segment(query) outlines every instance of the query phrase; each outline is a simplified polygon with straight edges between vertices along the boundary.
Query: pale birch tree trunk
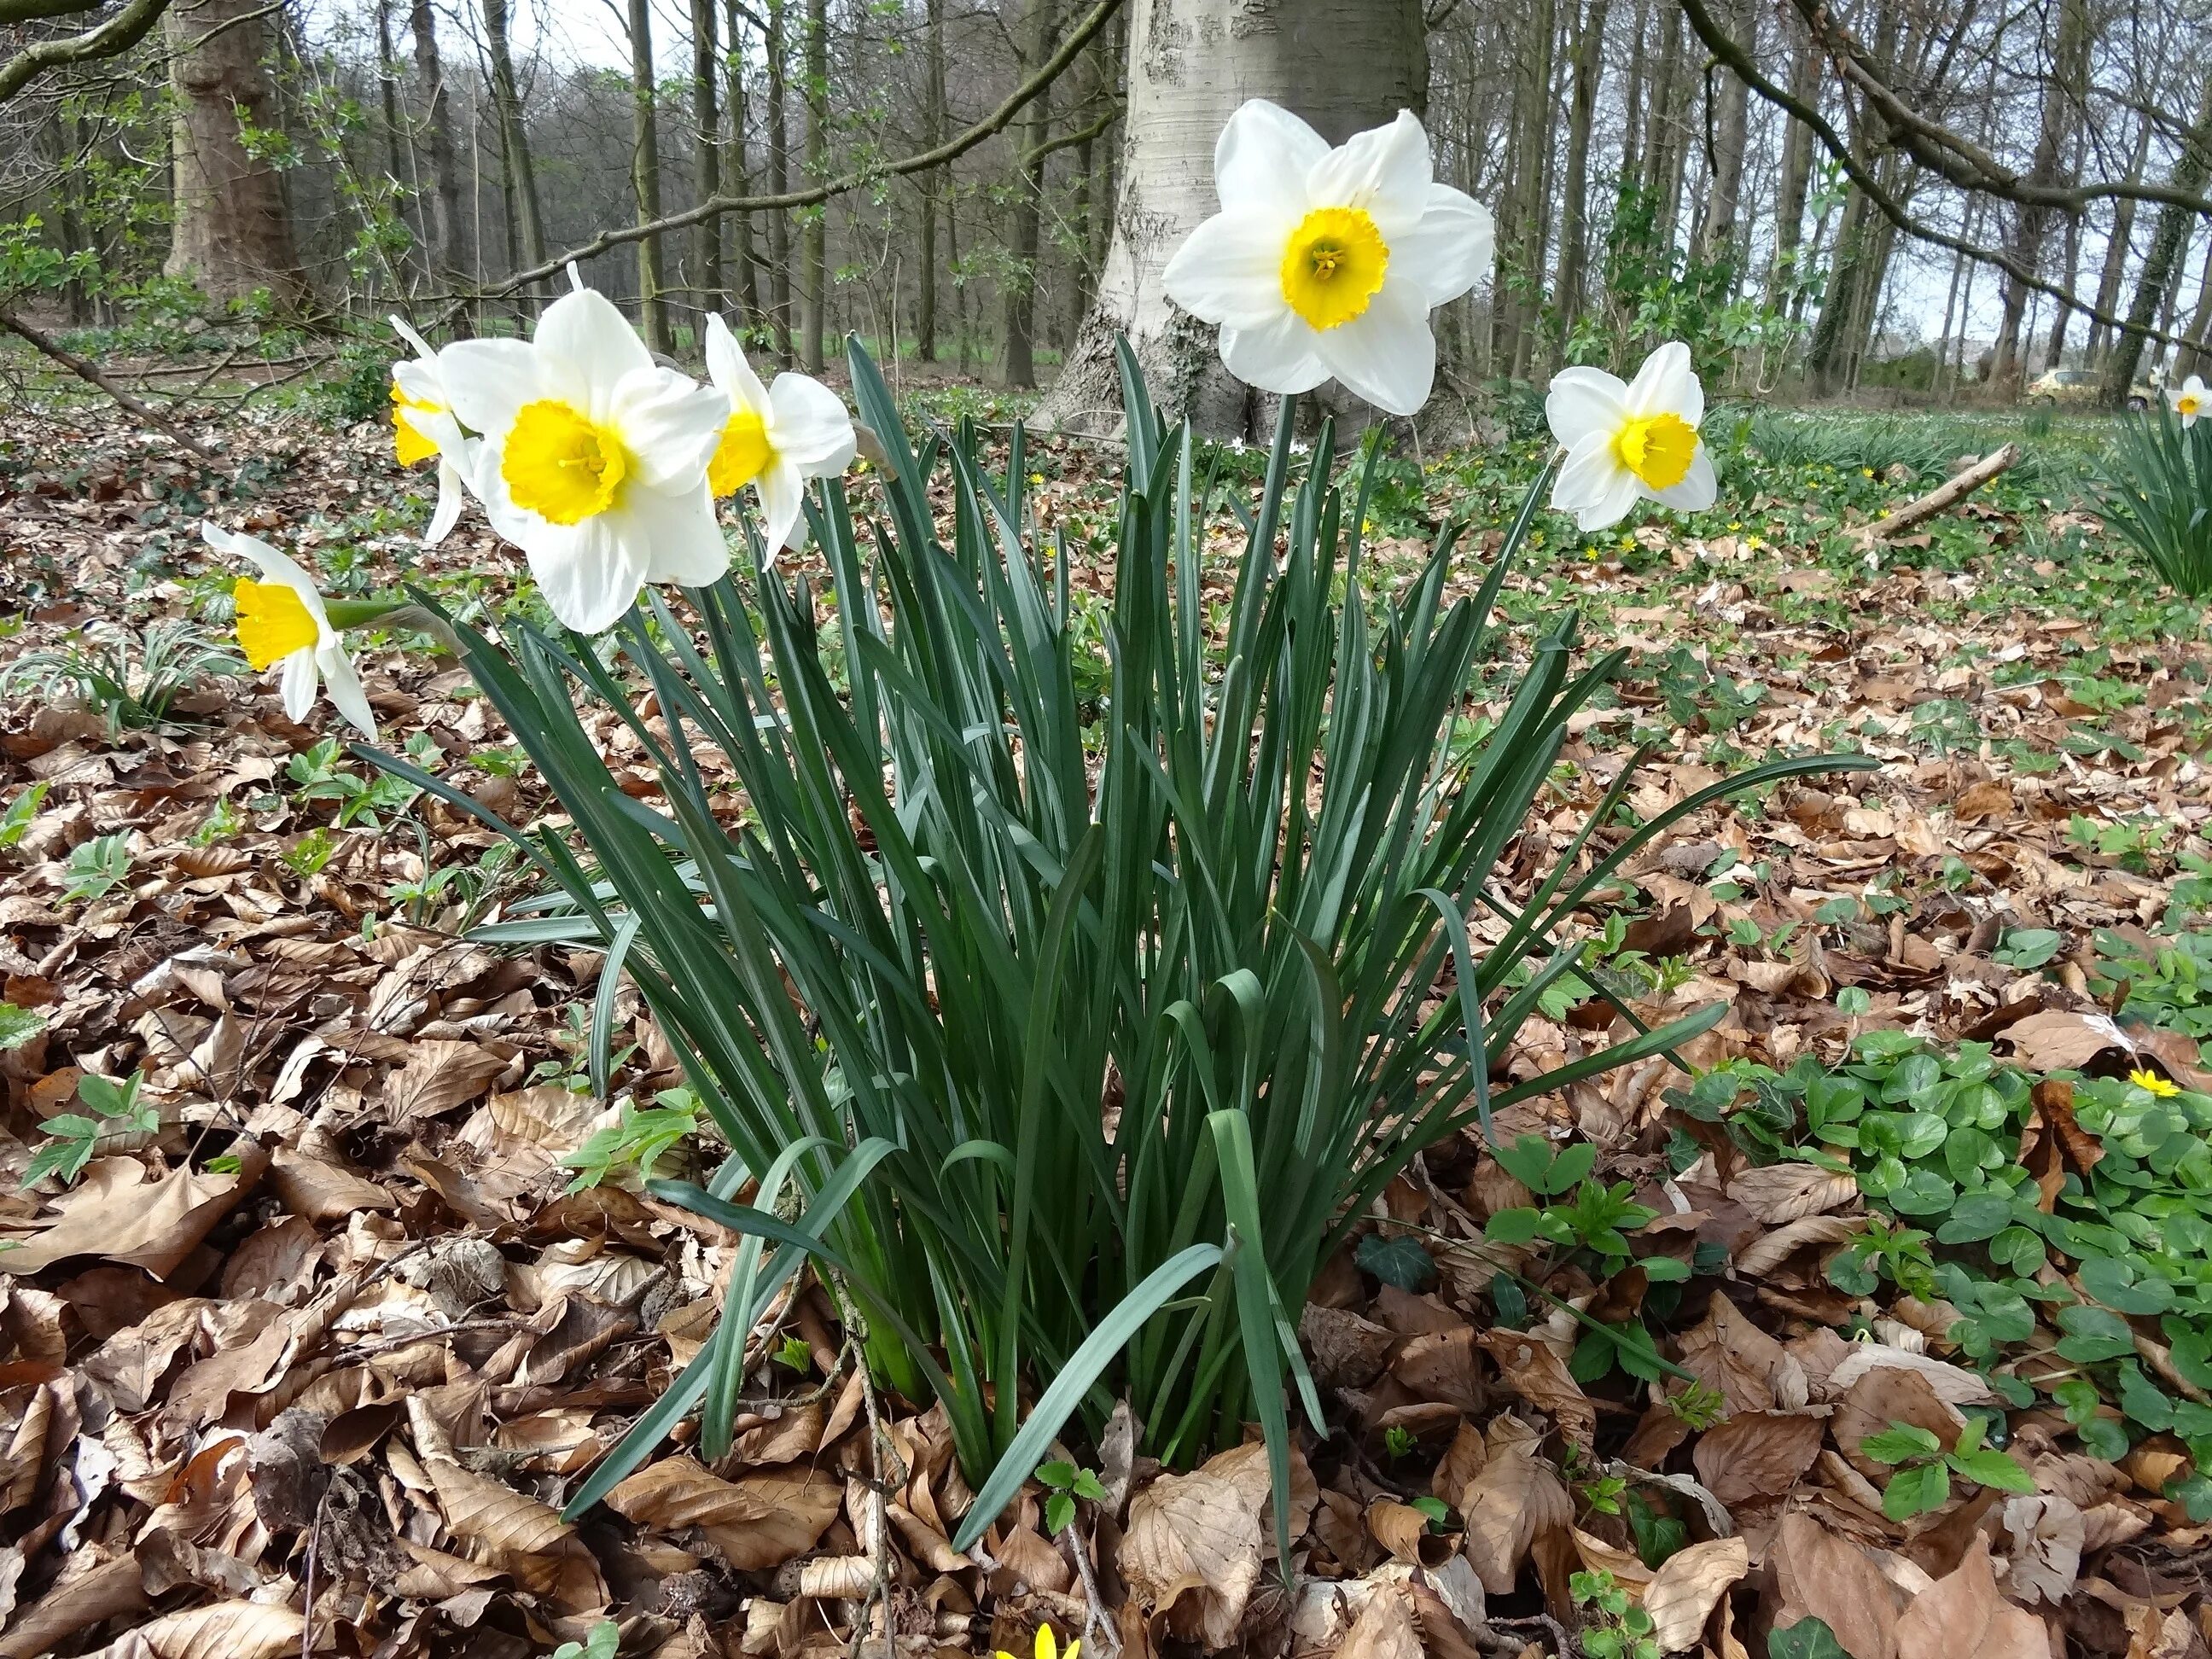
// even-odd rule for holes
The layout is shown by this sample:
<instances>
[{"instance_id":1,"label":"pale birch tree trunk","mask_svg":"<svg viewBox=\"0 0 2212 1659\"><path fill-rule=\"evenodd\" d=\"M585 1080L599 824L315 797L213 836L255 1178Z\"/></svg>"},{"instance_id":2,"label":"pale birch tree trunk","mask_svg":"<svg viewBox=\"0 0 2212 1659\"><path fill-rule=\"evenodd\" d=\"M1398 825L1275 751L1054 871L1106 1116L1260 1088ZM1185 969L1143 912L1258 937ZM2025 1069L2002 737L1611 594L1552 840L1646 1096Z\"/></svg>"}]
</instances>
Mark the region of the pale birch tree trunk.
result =
<instances>
[{"instance_id":1,"label":"pale birch tree trunk","mask_svg":"<svg viewBox=\"0 0 2212 1659\"><path fill-rule=\"evenodd\" d=\"M1299 114L1334 143L1391 118L1400 108L1423 109L1427 80L1425 39L1419 0L1149 0L1131 15L1124 162L1112 238L1094 304L1037 420L1077 431L1109 432L1121 419L1114 340L1127 334L1144 368L1153 398L1171 417L1188 412L1202 430L1221 435L1256 434L1261 422L1261 396L1230 377L1215 356L1213 329L1172 307L1160 280L1166 261L1186 235L1217 209L1212 164L1215 139L1231 112L1249 97L1268 97Z\"/></svg>"}]
</instances>

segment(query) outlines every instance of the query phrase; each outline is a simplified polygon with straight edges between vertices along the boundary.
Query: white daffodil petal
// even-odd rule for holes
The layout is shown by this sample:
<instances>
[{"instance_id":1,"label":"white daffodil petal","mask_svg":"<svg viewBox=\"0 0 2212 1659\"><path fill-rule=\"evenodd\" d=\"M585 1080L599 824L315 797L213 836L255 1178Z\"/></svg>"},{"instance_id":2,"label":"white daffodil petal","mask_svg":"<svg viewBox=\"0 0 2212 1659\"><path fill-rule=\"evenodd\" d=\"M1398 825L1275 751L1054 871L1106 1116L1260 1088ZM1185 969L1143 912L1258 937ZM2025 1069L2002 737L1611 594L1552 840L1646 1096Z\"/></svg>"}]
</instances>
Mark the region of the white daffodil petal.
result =
<instances>
[{"instance_id":1,"label":"white daffodil petal","mask_svg":"<svg viewBox=\"0 0 2212 1659\"><path fill-rule=\"evenodd\" d=\"M1410 278L1419 285L1432 307L1448 302L1469 290L1492 267L1494 248L1494 226L1491 214L1466 194L1449 185L1431 184L1426 207L1418 225L1389 243L1389 276Z\"/></svg>"},{"instance_id":2,"label":"white daffodil petal","mask_svg":"<svg viewBox=\"0 0 2212 1659\"><path fill-rule=\"evenodd\" d=\"M454 342L440 355L440 372L448 406L464 426L482 434L504 434L521 405L542 395L538 372L538 354L532 344L515 339L476 339Z\"/></svg>"},{"instance_id":3,"label":"white daffodil petal","mask_svg":"<svg viewBox=\"0 0 2212 1659\"><path fill-rule=\"evenodd\" d=\"M1419 121L1402 109L1391 125L1358 133L1331 152L1308 174L1307 194L1313 204L1357 207L1368 212L1389 244L1417 228L1428 204L1432 173L1428 140Z\"/></svg>"},{"instance_id":4,"label":"white daffodil petal","mask_svg":"<svg viewBox=\"0 0 2212 1659\"><path fill-rule=\"evenodd\" d=\"M704 356L711 381L730 398L732 407L746 409L765 416L770 404L768 390L750 367L738 341L720 316L710 313L707 319Z\"/></svg>"},{"instance_id":5,"label":"white daffodil petal","mask_svg":"<svg viewBox=\"0 0 2212 1659\"><path fill-rule=\"evenodd\" d=\"M220 552L251 562L267 580L285 586L294 592L318 626L320 644L336 637L328 618L326 608L313 578L302 567L272 545L251 535L229 532L210 521L202 521L202 538Z\"/></svg>"},{"instance_id":6,"label":"white daffodil petal","mask_svg":"<svg viewBox=\"0 0 2212 1659\"><path fill-rule=\"evenodd\" d=\"M555 616L566 627L583 635L599 634L611 627L632 605L645 579L645 549L617 534L612 514L600 514L572 526L544 526L524 547L532 571Z\"/></svg>"},{"instance_id":7,"label":"white daffodil petal","mask_svg":"<svg viewBox=\"0 0 2212 1659\"><path fill-rule=\"evenodd\" d=\"M1435 338L1429 325L1426 297L1417 284L1392 279L1387 281L1361 315L1348 323L1316 333L1316 351L1334 378L1356 395L1389 413L1408 416L1419 411L1432 390L1436 363Z\"/></svg>"},{"instance_id":8,"label":"white daffodil petal","mask_svg":"<svg viewBox=\"0 0 2212 1659\"><path fill-rule=\"evenodd\" d=\"M598 291L581 288L555 301L543 313L532 337L531 349L537 355L546 393L564 400L598 422L608 417L615 389L629 374L655 368L651 354L620 309Z\"/></svg>"},{"instance_id":9,"label":"white daffodil petal","mask_svg":"<svg viewBox=\"0 0 2212 1659\"><path fill-rule=\"evenodd\" d=\"M1239 207L1206 219L1177 249L1163 272L1163 286L1179 307L1207 322L1240 329L1261 327L1285 311L1281 271L1286 240L1295 221Z\"/></svg>"},{"instance_id":10,"label":"white daffodil petal","mask_svg":"<svg viewBox=\"0 0 2212 1659\"><path fill-rule=\"evenodd\" d=\"M672 582L698 588L714 582L726 572L730 561L729 548L714 511L713 501L703 483L691 489L672 492L637 489L627 495L615 533L647 549L644 580Z\"/></svg>"},{"instance_id":11,"label":"white daffodil petal","mask_svg":"<svg viewBox=\"0 0 2212 1659\"><path fill-rule=\"evenodd\" d=\"M1554 437L1560 444L1572 450L1592 434L1602 434L1608 442L1628 416L1627 386L1613 374L1594 368L1577 366L1562 369L1553 380L1546 398L1546 417Z\"/></svg>"},{"instance_id":12,"label":"white daffodil petal","mask_svg":"<svg viewBox=\"0 0 2212 1659\"><path fill-rule=\"evenodd\" d=\"M1688 470L1680 482L1665 489L1650 492L1656 499L1679 512L1701 512L1713 506L1717 492L1717 477L1707 447L1701 441L1695 449Z\"/></svg>"},{"instance_id":13,"label":"white daffodil petal","mask_svg":"<svg viewBox=\"0 0 2212 1659\"><path fill-rule=\"evenodd\" d=\"M1225 366L1239 380L1263 391L1285 395L1311 390L1330 378L1330 371L1316 349L1317 332L1286 308L1265 324L1250 328L1221 327L1218 337L1218 350Z\"/></svg>"},{"instance_id":14,"label":"white daffodil petal","mask_svg":"<svg viewBox=\"0 0 2212 1659\"><path fill-rule=\"evenodd\" d=\"M1305 180L1330 152L1326 141L1300 118L1265 99L1247 100L1231 117L1216 142L1214 168L1218 196L1224 208L1249 209L1294 219L1306 210Z\"/></svg>"},{"instance_id":15,"label":"white daffodil petal","mask_svg":"<svg viewBox=\"0 0 2212 1659\"><path fill-rule=\"evenodd\" d=\"M438 545L456 523L465 503L466 491L461 471L453 462L441 454L439 467L439 498L430 523L423 537L422 544L426 548Z\"/></svg>"},{"instance_id":16,"label":"white daffodil petal","mask_svg":"<svg viewBox=\"0 0 2212 1659\"><path fill-rule=\"evenodd\" d=\"M388 314L388 322L397 334L423 359L434 361L437 354L421 333L398 314Z\"/></svg>"},{"instance_id":17,"label":"white daffodil petal","mask_svg":"<svg viewBox=\"0 0 2212 1659\"><path fill-rule=\"evenodd\" d=\"M754 481L762 514L763 541L771 559L783 549L803 547L808 535L803 512L804 484L794 465L780 458L765 469Z\"/></svg>"},{"instance_id":18,"label":"white daffodil petal","mask_svg":"<svg viewBox=\"0 0 2212 1659\"><path fill-rule=\"evenodd\" d=\"M1668 341L1650 354L1629 387L1624 401L1632 416L1647 416L1665 412L1675 414L1692 428L1701 425L1705 409L1702 388L1694 372L1688 347L1680 341Z\"/></svg>"},{"instance_id":19,"label":"white daffodil petal","mask_svg":"<svg viewBox=\"0 0 2212 1659\"><path fill-rule=\"evenodd\" d=\"M1638 482L1613 456L1608 435L1593 432L1572 446L1554 481L1550 504L1556 510L1574 514L1579 528L1585 532L1602 529L1617 522L1632 509L1639 495Z\"/></svg>"},{"instance_id":20,"label":"white daffodil petal","mask_svg":"<svg viewBox=\"0 0 2212 1659\"><path fill-rule=\"evenodd\" d=\"M605 398L606 418L619 434L636 470L637 482L654 489L689 487L694 481L702 481L730 413L729 398L719 389L701 386L672 369L651 368L625 374Z\"/></svg>"},{"instance_id":21,"label":"white daffodil petal","mask_svg":"<svg viewBox=\"0 0 2212 1659\"><path fill-rule=\"evenodd\" d=\"M392 363L392 376L400 392L414 404L442 410L447 404L442 377L435 360L402 360ZM414 420L419 429L422 422Z\"/></svg>"},{"instance_id":22,"label":"white daffodil petal","mask_svg":"<svg viewBox=\"0 0 2212 1659\"><path fill-rule=\"evenodd\" d=\"M281 700L288 717L295 723L302 721L312 709L319 688L319 676L315 650L301 649L282 659L279 682Z\"/></svg>"},{"instance_id":23,"label":"white daffodil petal","mask_svg":"<svg viewBox=\"0 0 2212 1659\"><path fill-rule=\"evenodd\" d=\"M793 372L779 374L769 393L772 409L768 434L775 451L794 466L802 478L842 475L856 454L856 434L851 416L835 392L817 380Z\"/></svg>"},{"instance_id":24,"label":"white daffodil petal","mask_svg":"<svg viewBox=\"0 0 2212 1659\"><path fill-rule=\"evenodd\" d=\"M313 666L319 669L334 708L372 743L377 740L378 729L358 673L341 646L334 643L314 653Z\"/></svg>"}]
</instances>

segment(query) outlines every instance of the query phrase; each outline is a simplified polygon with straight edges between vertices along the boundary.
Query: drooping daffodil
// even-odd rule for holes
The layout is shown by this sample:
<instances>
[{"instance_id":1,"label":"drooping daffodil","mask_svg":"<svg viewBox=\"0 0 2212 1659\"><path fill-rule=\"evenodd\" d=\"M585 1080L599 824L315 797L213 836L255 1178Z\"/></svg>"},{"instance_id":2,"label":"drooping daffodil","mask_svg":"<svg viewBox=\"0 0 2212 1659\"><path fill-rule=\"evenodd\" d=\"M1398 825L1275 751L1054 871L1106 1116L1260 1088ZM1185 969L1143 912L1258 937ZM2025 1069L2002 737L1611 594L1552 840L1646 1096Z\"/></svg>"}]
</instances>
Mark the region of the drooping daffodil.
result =
<instances>
[{"instance_id":1,"label":"drooping daffodil","mask_svg":"<svg viewBox=\"0 0 2212 1659\"><path fill-rule=\"evenodd\" d=\"M1717 495L1717 477L1699 432L1705 398L1686 344L1669 341L1651 354L1630 384L1594 367L1569 367L1553 377L1545 408L1553 434L1566 451L1551 495L1553 508L1574 515L1584 533L1608 526L1620 520L1641 498L1689 513L1711 507Z\"/></svg>"},{"instance_id":2,"label":"drooping daffodil","mask_svg":"<svg viewBox=\"0 0 2212 1659\"><path fill-rule=\"evenodd\" d=\"M2212 397L2201 376L2191 374L2179 389L2170 389L2167 395L2172 406L2185 428L2193 426L2200 415L2208 411L2208 402Z\"/></svg>"},{"instance_id":3,"label":"drooping daffodil","mask_svg":"<svg viewBox=\"0 0 2212 1659\"><path fill-rule=\"evenodd\" d=\"M236 635L249 665L258 672L281 666L280 691L286 714L294 721L302 721L312 708L321 686L326 684L332 705L370 741L377 739L377 727L360 680L312 578L300 565L265 541L203 521L202 536L218 552L252 563L260 573L260 580L241 576L233 586Z\"/></svg>"},{"instance_id":4,"label":"drooping daffodil","mask_svg":"<svg viewBox=\"0 0 2212 1659\"><path fill-rule=\"evenodd\" d=\"M495 529L522 550L554 614L564 626L588 635L612 626L648 580L706 586L726 570L729 555L707 489L707 471L731 410L726 398L674 370L659 367L623 313L602 295L580 286L547 307L530 338L457 341L439 355L450 407L464 426L481 434L471 480Z\"/></svg>"},{"instance_id":5,"label":"drooping daffodil","mask_svg":"<svg viewBox=\"0 0 2212 1659\"><path fill-rule=\"evenodd\" d=\"M394 448L399 465L410 468L434 455L438 464L439 500L422 543L426 547L437 545L456 522L466 499L465 481L474 460L475 441L465 434L450 406L439 356L416 330L395 314L388 319L395 331L418 354L414 359L398 362L392 367L392 398Z\"/></svg>"},{"instance_id":6,"label":"drooping daffodil","mask_svg":"<svg viewBox=\"0 0 2212 1659\"><path fill-rule=\"evenodd\" d=\"M856 432L851 417L835 393L818 381L800 374L784 372L766 387L750 368L738 341L720 316L709 314L706 323L705 355L710 380L729 400L730 410L708 468L708 488L717 501L751 484L760 504L769 554L803 545L807 537L802 503L806 479L839 475L853 462L856 451Z\"/></svg>"},{"instance_id":7,"label":"drooping daffodil","mask_svg":"<svg viewBox=\"0 0 2212 1659\"><path fill-rule=\"evenodd\" d=\"M1429 143L1419 122L1408 112L1334 149L1301 118L1267 100L1249 100L1231 116L1217 141L1214 167L1220 211L1198 226L1170 258L1163 276L1169 295L1185 310L1218 326L1222 362L1242 381L1284 395L1309 390L1332 378L1376 407L1401 416L1418 412L1432 389L1437 354L1429 312L1468 290L1492 263L1492 217L1462 191L1433 180Z\"/></svg>"}]
</instances>

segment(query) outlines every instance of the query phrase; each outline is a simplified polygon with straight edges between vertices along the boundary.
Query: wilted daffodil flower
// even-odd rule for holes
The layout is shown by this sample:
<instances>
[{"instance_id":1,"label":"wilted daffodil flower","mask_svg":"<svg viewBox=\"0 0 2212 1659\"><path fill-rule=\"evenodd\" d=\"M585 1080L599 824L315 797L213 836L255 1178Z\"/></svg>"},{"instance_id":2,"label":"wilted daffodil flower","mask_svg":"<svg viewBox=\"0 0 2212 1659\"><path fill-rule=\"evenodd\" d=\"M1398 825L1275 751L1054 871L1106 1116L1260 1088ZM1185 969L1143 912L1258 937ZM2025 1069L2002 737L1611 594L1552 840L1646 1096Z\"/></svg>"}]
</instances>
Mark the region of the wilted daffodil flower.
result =
<instances>
[{"instance_id":1,"label":"wilted daffodil flower","mask_svg":"<svg viewBox=\"0 0 2212 1659\"><path fill-rule=\"evenodd\" d=\"M856 453L856 434L849 414L833 392L809 376L782 373L765 388L721 317L709 314L706 323L705 356L710 380L729 399L730 411L708 471L712 496L723 499L750 483L758 496L769 554L805 544L806 533L802 508L805 479L840 475Z\"/></svg>"},{"instance_id":2,"label":"wilted daffodil flower","mask_svg":"<svg viewBox=\"0 0 2212 1659\"><path fill-rule=\"evenodd\" d=\"M2208 389L2201 376L2191 374L2178 390L2169 390L2168 396L2172 406L2185 428L2193 426L2199 416L2207 410Z\"/></svg>"},{"instance_id":3,"label":"wilted daffodil flower","mask_svg":"<svg viewBox=\"0 0 2212 1659\"><path fill-rule=\"evenodd\" d=\"M1233 114L1218 140L1214 167L1221 211L1199 226L1170 258L1164 275L1167 291L1179 306L1220 328L1219 351L1230 372L1259 389L1285 394L1308 391L1333 377L1364 400L1392 414L1412 415L1428 399L1437 357L1429 312L1470 289L1492 261L1492 216L1462 191L1433 181L1428 139L1418 119L1402 111L1393 125L1362 132L1334 149L1299 118L1265 100L1250 100Z\"/></svg>"},{"instance_id":4,"label":"wilted daffodil flower","mask_svg":"<svg viewBox=\"0 0 2212 1659\"><path fill-rule=\"evenodd\" d=\"M438 354L401 317L391 316L391 325L419 356L393 364L392 396L394 444L397 459L404 468L435 456L438 461L439 499L422 544L434 547L451 530L465 501L465 483L475 446L451 410Z\"/></svg>"},{"instance_id":5,"label":"wilted daffodil flower","mask_svg":"<svg viewBox=\"0 0 2212 1659\"><path fill-rule=\"evenodd\" d=\"M263 579L241 578L233 586L237 638L250 665L258 672L282 665L281 696L289 718L302 721L312 708L321 684L327 682L331 704L369 740L376 740L377 728L361 683L310 575L295 562L266 542L203 521L202 536L216 550L255 565Z\"/></svg>"},{"instance_id":6,"label":"wilted daffodil flower","mask_svg":"<svg viewBox=\"0 0 2212 1659\"><path fill-rule=\"evenodd\" d=\"M530 340L473 339L448 344L438 359L455 416L481 436L471 480L495 530L522 549L555 616L568 628L592 634L611 627L652 580L703 586L727 569L728 553L707 490L707 471L730 411L726 397L658 365L621 312L603 295L580 286L545 308Z\"/></svg>"},{"instance_id":7,"label":"wilted daffodil flower","mask_svg":"<svg viewBox=\"0 0 2212 1659\"><path fill-rule=\"evenodd\" d=\"M1592 367L1568 367L1552 380L1545 410L1553 435L1567 452L1553 489L1552 507L1573 515L1584 532L1610 526L1625 516L1639 499L1649 499L1684 512L1703 511L1716 500L1717 481L1699 433L1705 399L1686 344L1670 341L1649 356L1632 384Z\"/></svg>"}]
</instances>

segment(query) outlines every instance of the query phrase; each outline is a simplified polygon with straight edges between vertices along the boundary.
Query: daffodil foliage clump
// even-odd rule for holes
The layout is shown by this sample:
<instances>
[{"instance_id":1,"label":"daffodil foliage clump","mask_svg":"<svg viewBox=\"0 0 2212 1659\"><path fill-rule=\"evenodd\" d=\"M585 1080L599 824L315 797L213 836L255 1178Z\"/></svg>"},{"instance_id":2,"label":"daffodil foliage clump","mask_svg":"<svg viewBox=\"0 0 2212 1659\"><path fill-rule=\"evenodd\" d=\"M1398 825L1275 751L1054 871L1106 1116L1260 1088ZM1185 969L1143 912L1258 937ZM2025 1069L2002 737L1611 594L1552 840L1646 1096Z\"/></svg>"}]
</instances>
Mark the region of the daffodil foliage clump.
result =
<instances>
[{"instance_id":1,"label":"daffodil foliage clump","mask_svg":"<svg viewBox=\"0 0 2212 1659\"><path fill-rule=\"evenodd\" d=\"M1158 1455L1184 1461L1261 1424L1287 1479L1286 1394L1320 1415L1294 1337L1308 1285L1370 1202L1419 1151L1511 1101L1656 1051L1710 1022L1701 1014L1492 1096L1489 1063L1576 957L1553 932L1646 839L1717 792L1696 796L1629 834L1590 841L1628 777L1522 910L1487 890L1577 710L1614 671L1617 654L1576 672L1574 616L1552 629L1494 732L1471 729L1463 702L1498 585L1538 507L1540 478L1476 597L1445 602L1451 536L1398 599L1370 606L1358 575L1367 474L1340 479L1328 428L1298 473L1287 399L1218 646L1206 638L1205 506L1187 429L1165 427L1125 356L1129 437L1103 708L1079 698L1066 560L1030 537L1019 433L1004 476L992 475L972 430L909 441L877 369L856 345L850 357L859 413L884 443L879 519L859 524L845 484L831 482L808 514L830 573L829 594L787 580L758 542L750 576L686 591L682 611L649 588L599 654L581 638L516 629L501 647L462 629L465 659L571 815L588 861L550 834L523 838L562 898L520 928L605 945L605 995L628 973L676 1044L732 1156L706 1188L656 1181L655 1193L751 1237L714 1340L574 1499L590 1504L695 1408L709 1457L727 1446L747 1334L779 1287L809 1258L848 1296L879 1382L944 1404L979 1497L967 1529L980 1531L1076 1413L1094 1428L1126 1397ZM661 804L625 793L586 732L598 706L626 721L658 767ZM694 756L726 754L743 796L711 790ZM951 484L950 535L932 520L932 477ZM1792 760L1735 779L1740 788L1826 763Z\"/></svg>"}]
</instances>

